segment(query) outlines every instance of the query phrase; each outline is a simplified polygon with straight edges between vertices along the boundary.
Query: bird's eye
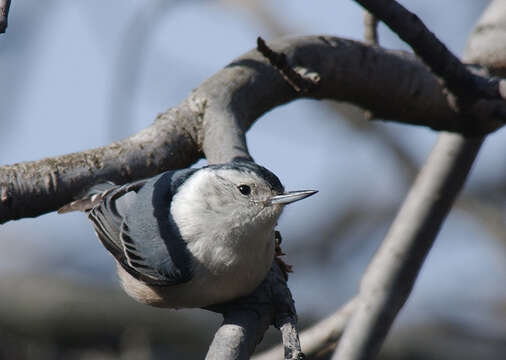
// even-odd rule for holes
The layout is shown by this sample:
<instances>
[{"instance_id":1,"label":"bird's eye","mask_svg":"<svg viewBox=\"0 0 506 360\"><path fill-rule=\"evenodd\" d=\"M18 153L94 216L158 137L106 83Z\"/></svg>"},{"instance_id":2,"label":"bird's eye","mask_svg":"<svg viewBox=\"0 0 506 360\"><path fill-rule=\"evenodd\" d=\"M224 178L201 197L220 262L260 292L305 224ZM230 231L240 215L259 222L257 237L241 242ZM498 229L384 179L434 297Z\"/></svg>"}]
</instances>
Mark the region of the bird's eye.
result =
<instances>
[{"instance_id":1,"label":"bird's eye","mask_svg":"<svg viewBox=\"0 0 506 360\"><path fill-rule=\"evenodd\" d=\"M239 185L238 188L240 192L244 195L248 195L251 193L251 189L250 186L246 185Z\"/></svg>"}]
</instances>

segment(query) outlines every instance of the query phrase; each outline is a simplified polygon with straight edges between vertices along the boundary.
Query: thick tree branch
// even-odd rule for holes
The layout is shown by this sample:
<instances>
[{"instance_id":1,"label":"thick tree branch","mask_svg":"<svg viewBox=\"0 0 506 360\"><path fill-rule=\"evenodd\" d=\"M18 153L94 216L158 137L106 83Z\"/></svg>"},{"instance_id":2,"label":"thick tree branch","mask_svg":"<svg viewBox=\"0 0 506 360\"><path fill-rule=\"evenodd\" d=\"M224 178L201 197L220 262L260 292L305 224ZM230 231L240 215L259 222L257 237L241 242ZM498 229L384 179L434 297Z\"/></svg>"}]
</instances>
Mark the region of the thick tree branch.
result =
<instances>
[{"instance_id":1,"label":"thick tree branch","mask_svg":"<svg viewBox=\"0 0 506 360\"><path fill-rule=\"evenodd\" d=\"M476 99L485 96L489 96L501 98L500 94L496 91L489 92L488 79L477 76L470 72L450 50L431 32L415 14L410 12L400 4L393 0L354 0L380 19L388 26L402 39L411 46L416 53L431 69L436 75L442 77L448 87L460 97Z\"/></svg>"},{"instance_id":2,"label":"thick tree branch","mask_svg":"<svg viewBox=\"0 0 506 360\"><path fill-rule=\"evenodd\" d=\"M469 133L476 132L481 132L485 133L493 130L506 122L506 80L487 77L473 72L460 61L423 23L419 18L394 0L355 0L387 25L402 39L412 47L415 52L443 82L450 94L449 101L457 111L461 111ZM474 120L482 116L483 112L489 112L491 116L496 118L496 124L487 130Z\"/></svg>"},{"instance_id":3,"label":"thick tree branch","mask_svg":"<svg viewBox=\"0 0 506 360\"><path fill-rule=\"evenodd\" d=\"M11 1L12 0L0 0L0 33L5 33L6 30L8 25L8 17Z\"/></svg>"},{"instance_id":4,"label":"thick tree branch","mask_svg":"<svg viewBox=\"0 0 506 360\"><path fill-rule=\"evenodd\" d=\"M148 128L129 138L105 147L48 159L1 167L0 172L0 223L13 219L35 216L55 210L79 195L93 184L100 181L109 180L119 183L123 183L158 173L162 169L187 167L201 154L195 140L189 134L199 121L198 115L187 106L181 106L177 109L173 109L162 115Z\"/></svg>"},{"instance_id":5,"label":"thick tree branch","mask_svg":"<svg viewBox=\"0 0 506 360\"><path fill-rule=\"evenodd\" d=\"M95 182L107 180L122 183L154 175L167 169L187 167L204 154L211 163L224 162L238 156L249 157L244 134L259 116L277 106L301 97L257 50L252 50L234 61L202 84L180 105L159 116L151 126L133 136L105 147L52 158L0 167L0 223L19 218L37 216L54 210L71 201ZM324 98L350 102L370 110L378 117L408 123L455 131L464 130L462 118L449 106L438 81L423 64L407 53L389 51L334 37L313 36L284 39L270 43L268 48L285 55L287 63L302 71L318 74L320 80L317 87L305 93L305 97L317 99ZM485 112L484 117L475 120L487 128L495 121Z\"/></svg>"}]
</instances>

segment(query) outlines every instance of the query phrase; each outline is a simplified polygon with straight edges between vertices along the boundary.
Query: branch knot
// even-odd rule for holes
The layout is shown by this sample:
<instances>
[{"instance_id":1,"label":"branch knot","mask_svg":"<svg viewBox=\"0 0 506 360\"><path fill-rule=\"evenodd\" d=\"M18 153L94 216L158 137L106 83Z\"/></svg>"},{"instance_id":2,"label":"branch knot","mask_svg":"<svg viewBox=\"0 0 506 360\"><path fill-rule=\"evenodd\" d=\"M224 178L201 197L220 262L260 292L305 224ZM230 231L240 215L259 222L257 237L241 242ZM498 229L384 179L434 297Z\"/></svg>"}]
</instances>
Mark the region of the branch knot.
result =
<instances>
[{"instance_id":1,"label":"branch knot","mask_svg":"<svg viewBox=\"0 0 506 360\"><path fill-rule=\"evenodd\" d=\"M304 67L300 66L295 66L292 68L288 63L286 55L282 52L276 52L269 47L261 37L257 37L257 49L263 56L267 58L272 66L276 68L288 84L298 93L304 94L309 92L315 88L320 82L320 77L318 73L311 71Z\"/></svg>"}]
</instances>

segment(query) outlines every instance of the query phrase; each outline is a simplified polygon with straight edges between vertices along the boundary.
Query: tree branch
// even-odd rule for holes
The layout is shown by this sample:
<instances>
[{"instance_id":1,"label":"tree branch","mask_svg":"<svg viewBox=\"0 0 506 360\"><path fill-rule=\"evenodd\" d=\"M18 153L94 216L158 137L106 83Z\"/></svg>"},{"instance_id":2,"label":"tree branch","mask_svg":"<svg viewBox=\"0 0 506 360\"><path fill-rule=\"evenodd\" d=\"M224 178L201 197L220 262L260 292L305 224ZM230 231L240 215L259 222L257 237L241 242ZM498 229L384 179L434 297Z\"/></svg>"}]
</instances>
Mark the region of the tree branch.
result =
<instances>
[{"instance_id":1,"label":"tree branch","mask_svg":"<svg viewBox=\"0 0 506 360\"><path fill-rule=\"evenodd\" d=\"M266 330L270 324L274 324L282 333L285 352L285 359L296 360L300 359L301 350L296 325L297 317L293 299L290 291L287 286L285 277L277 263L275 261L264 282L250 296L228 303L210 307L206 309L224 314L224 322L216 333L207 355L206 360L223 360L248 359L255 349L256 345L261 341Z\"/></svg>"},{"instance_id":2,"label":"tree branch","mask_svg":"<svg viewBox=\"0 0 506 360\"><path fill-rule=\"evenodd\" d=\"M306 356L312 357L329 346L333 348L341 336L344 329L356 306L356 299L352 299L346 304L333 314L327 317L305 330L300 335L300 342ZM252 360L271 360L283 358L283 345L278 345L253 357Z\"/></svg>"},{"instance_id":3,"label":"tree branch","mask_svg":"<svg viewBox=\"0 0 506 360\"><path fill-rule=\"evenodd\" d=\"M0 0L0 33L5 33L8 25L8 17L11 1L12 0Z\"/></svg>"},{"instance_id":4,"label":"tree branch","mask_svg":"<svg viewBox=\"0 0 506 360\"><path fill-rule=\"evenodd\" d=\"M167 169L187 167L205 155L210 163L225 162L238 156L249 157L244 134L259 116L275 107L301 97L257 50L252 50L234 61L202 84L181 104L160 115L151 126L128 138L105 147L52 158L0 167L0 223L19 218L32 217L56 210L99 181L110 180L119 184L154 175ZM319 99L324 98L350 102L370 110L379 118L453 131L464 131L462 118L449 106L438 81L415 57L403 52L394 52L333 37L312 36L284 39L270 43L269 48L276 52L285 54L287 63L301 71L318 74L320 80L317 86L304 93L304 97ZM485 111L483 117L475 120L487 128L496 122Z\"/></svg>"},{"instance_id":5,"label":"tree branch","mask_svg":"<svg viewBox=\"0 0 506 360\"><path fill-rule=\"evenodd\" d=\"M291 66L287 63L286 55L282 52L279 53L272 50L261 37L257 37L257 49L264 57L268 59L270 64L277 69L286 82L298 93L304 93L308 92L313 88L317 86L320 79L318 74L312 73L312 77L305 74L303 75L298 72Z\"/></svg>"},{"instance_id":6,"label":"tree branch","mask_svg":"<svg viewBox=\"0 0 506 360\"><path fill-rule=\"evenodd\" d=\"M423 23L417 16L395 1L391 0L355 0L387 25L402 39L412 47L415 52L443 82L446 88L450 92L449 101L456 111L461 111L465 125L469 129L464 132L476 134L480 132L484 134L501 126L506 122L506 104L504 100L506 96L506 80L492 78L473 72L461 62ZM496 124L490 128L483 128L481 124L475 121L477 117L481 117L484 111L488 111L492 117L496 117Z\"/></svg>"},{"instance_id":7,"label":"tree branch","mask_svg":"<svg viewBox=\"0 0 506 360\"><path fill-rule=\"evenodd\" d=\"M441 226L465 180L482 142L481 138L470 140L458 134L443 133L417 178L378 252L376 253L361 281L358 305L344 333L333 359L353 360L360 359L372 359L379 349L395 317L405 302L410 293L423 262Z\"/></svg>"},{"instance_id":8,"label":"tree branch","mask_svg":"<svg viewBox=\"0 0 506 360\"><path fill-rule=\"evenodd\" d=\"M237 157L249 157L244 134L258 117L272 108L303 96L316 99L325 98L352 102L373 111L376 116L402 122L473 134L494 130L504 123L505 115L501 81L473 74L432 36L402 36L409 26L418 27L417 35L429 32L417 18L403 19L403 9L384 1L356 1L374 7L373 12L409 42L435 73L445 79L446 87L457 96L458 106L449 105L443 89L427 68L410 55L366 46L356 42L330 37L304 37L281 40L260 48L271 52L253 50L237 59L201 85L180 105L159 116L153 125L133 136L105 147L49 159L0 167L0 222L42 214L58 208L98 181L110 180L121 183L153 175L167 169L186 167L203 155L212 163L225 162ZM445 134L418 179L388 236L363 279L358 307L344 336L337 355L352 359L375 353L395 315L406 299L425 256L469 169L481 143L481 139L465 140L461 136ZM274 322L282 331L285 344L285 357L295 359L301 354L295 325L296 312L285 281L279 282L280 269L274 265L267 279L251 297L229 304L224 311L224 323L217 333L208 353L208 359L247 359L270 323ZM314 74L319 80L317 86L294 92L294 85L288 83L286 73L289 68L300 74ZM271 67L268 62L281 54L283 66ZM469 98L471 105L464 108L465 113L458 113ZM434 46L439 50L434 56Z\"/></svg>"},{"instance_id":9,"label":"tree branch","mask_svg":"<svg viewBox=\"0 0 506 360\"><path fill-rule=\"evenodd\" d=\"M464 183L484 138L478 137L472 139L456 134L443 133L417 178L378 252L375 255L361 281L358 305L344 333L333 359L353 360L373 358L377 353L394 319L409 295L425 258L432 245L440 227ZM459 70L451 69L447 78L445 72L448 65L459 61L430 33L417 18L395 2L371 1L358 1L382 19L416 50L424 60L432 48L436 61L426 59L430 67L442 77L450 89L463 99L476 103L479 97L487 97L476 83L469 93L457 89L458 84L462 86L471 86L472 76L462 70L462 66L456 65ZM410 14L408 24L404 19ZM386 9L380 5L391 7ZM406 36L409 31L412 35Z\"/></svg>"},{"instance_id":10,"label":"tree branch","mask_svg":"<svg viewBox=\"0 0 506 360\"><path fill-rule=\"evenodd\" d=\"M364 13L364 40L366 44L373 45L379 45L378 32L378 19L375 15L370 12L366 10Z\"/></svg>"},{"instance_id":11,"label":"tree branch","mask_svg":"<svg viewBox=\"0 0 506 360\"><path fill-rule=\"evenodd\" d=\"M481 16L471 35L471 39L464 53L464 59L470 63L480 64L490 70L497 76L506 76L506 48L504 45L504 40L506 37L505 19L506 9L506 2L502 1L492 1Z\"/></svg>"}]
</instances>

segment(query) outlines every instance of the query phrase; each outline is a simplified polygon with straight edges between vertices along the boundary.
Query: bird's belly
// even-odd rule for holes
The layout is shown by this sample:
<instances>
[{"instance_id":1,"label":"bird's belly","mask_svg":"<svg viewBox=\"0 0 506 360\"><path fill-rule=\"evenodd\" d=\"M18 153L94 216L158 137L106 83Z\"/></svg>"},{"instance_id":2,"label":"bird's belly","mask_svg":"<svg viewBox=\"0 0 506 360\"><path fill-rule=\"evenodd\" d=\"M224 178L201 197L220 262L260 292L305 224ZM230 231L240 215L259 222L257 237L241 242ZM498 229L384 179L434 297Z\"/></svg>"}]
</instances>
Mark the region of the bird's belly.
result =
<instances>
[{"instance_id":1,"label":"bird's belly","mask_svg":"<svg viewBox=\"0 0 506 360\"><path fill-rule=\"evenodd\" d=\"M202 266L195 267L192 279L185 283L169 286L151 286L134 278L118 264L118 273L122 286L126 293L134 299L142 303L158 307L178 308L201 307L226 302L251 293L262 281L271 267L274 255L274 246L267 245L263 251L252 254L248 257L222 267L210 269Z\"/></svg>"}]
</instances>

